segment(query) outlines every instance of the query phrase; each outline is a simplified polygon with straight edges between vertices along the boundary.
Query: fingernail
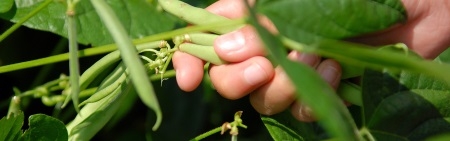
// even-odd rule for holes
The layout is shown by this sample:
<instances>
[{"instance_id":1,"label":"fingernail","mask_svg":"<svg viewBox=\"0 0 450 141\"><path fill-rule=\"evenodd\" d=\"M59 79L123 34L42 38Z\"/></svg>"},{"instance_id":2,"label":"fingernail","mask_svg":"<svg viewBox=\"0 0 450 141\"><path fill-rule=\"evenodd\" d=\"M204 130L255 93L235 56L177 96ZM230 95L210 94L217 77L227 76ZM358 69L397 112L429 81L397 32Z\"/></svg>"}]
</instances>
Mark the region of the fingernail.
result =
<instances>
[{"instance_id":1,"label":"fingernail","mask_svg":"<svg viewBox=\"0 0 450 141\"><path fill-rule=\"evenodd\" d=\"M321 69L319 73L321 74L322 78L324 78L328 83L333 85L336 80L337 80L338 72L336 68L330 65L327 65L329 66L325 66L322 70Z\"/></svg>"},{"instance_id":2,"label":"fingernail","mask_svg":"<svg viewBox=\"0 0 450 141\"><path fill-rule=\"evenodd\" d=\"M302 62L309 65L310 66L314 67L314 69L318 65L320 60L319 56L318 56L314 54L310 54L304 53L294 52L294 55L293 56L295 57L296 61Z\"/></svg>"},{"instance_id":3,"label":"fingernail","mask_svg":"<svg viewBox=\"0 0 450 141\"><path fill-rule=\"evenodd\" d=\"M303 104L301 104L299 105L299 109L298 113L299 111L299 115L301 118L302 116L304 120L310 119L312 117L311 112L312 114L312 109L310 107Z\"/></svg>"},{"instance_id":4,"label":"fingernail","mask_svg":"<svg viewBox=\"0 0 450 141\"><path fill-rule=\"evenodd\" d=\"M231 32L218 37L215 42L217 43L217 47L228 54L231 53L238 51L244 47L245 43L245 39L243 33L239 31L233 31L235 32Z\"/></svg>"},{"instance_id":5,"label":"fingernail","mask_svg":"<svg viewBox=\"0 0 450 141\"><path fill-rule=\"evenodd\" d=\"M251 85L255 85L259 84L264 81L268 78L268 76L262 68L261 66L255 63L251 65L244 70L244 78L247 83Z\"/></svg>"},{"instance_id":6,"label":"fingernail","mask_svg":"<svg viewBox=\"0 0 450 141\"><path fill-rule=\"evenodd\" d=\"M314 121L314 118L312 114L312 109L310 107L300 103L296 102L293 106L291 110L293 110L292 112L297 119L304 122L310 122Z\"/></svg>"}]
</instances>

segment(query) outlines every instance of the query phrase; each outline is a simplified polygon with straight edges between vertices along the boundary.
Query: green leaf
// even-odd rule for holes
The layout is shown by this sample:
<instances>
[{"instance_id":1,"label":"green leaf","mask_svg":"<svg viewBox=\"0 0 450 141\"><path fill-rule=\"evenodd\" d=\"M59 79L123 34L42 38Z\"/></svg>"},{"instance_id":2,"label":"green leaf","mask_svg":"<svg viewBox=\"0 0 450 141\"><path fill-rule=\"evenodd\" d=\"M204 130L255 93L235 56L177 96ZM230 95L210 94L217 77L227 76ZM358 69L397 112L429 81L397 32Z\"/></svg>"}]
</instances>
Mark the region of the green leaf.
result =
<instances>
[{"instance_id":1,"label":"green leaf","mask_svg":"<svg viewBox=\"0 0 450 141\"><path fill-rule=\"evenodd\" d=\"M5 141L13 141L18 139L22 133L21 130L23 123L24 119L24 115L23 112L20 112L20 114L15 114L8 118L6 116L1 119L0 122L0 140Z\"/></svg>"},{"instance_id":2,"label":"green leaf","mask_svg":"<svg viewBox=\"0 0 450 141\"><path fill-rule=\"evenodd\" d=\"M68 139L68 133L65 127L64 123L57 119L43 114L36 114L29 117L29 129L25 132L23 136L23 140L43 140L62 141L67 141Z\"/></svg>"},{"instance_id":3,"label":"green leaf","mask_svg":"<svg viewBox=\"0 0 450 141\"><path fill-rule=\"evenodd\" d=\"M421 74L402 71L398 74L386 70L384 73L370 70L366 70L363 76L362 90L363 94L364 116L364 124L372 131L386 132L412 140L422 140L430 136L450 131L450 107L447 106L450 101L450 85L434 78ZM438 61L442 58L446 57L444 53L444 56L438 57ZM378 138L377 135L373 134Z\"/></svg>"},{"instance_id":4,"label":"green leaf","mask_svg":"<svg viewBox=\"0 0 450 141\"><path fill-rule=\"evenodd\" d=\"M0 13L3 13L8 11L12 8L14 4L14 0L1 0L0 3Z\"/></svg>"},{"instance_id":5,"label":"green leaf","mask_svg":"<svg viewBox=\"0 0 450 141\"><path fill-rule=\"evenodd\" d=\"M279 37L273 35L260 25L258 23L254 11L250 10L251 12L250 24L255 27L267 50L276 63L280 64L297 89L296 94L298 100L300 100L312 108L316 117L332 137L336 137L340 140L359 140L361 139L357 132L356 126L348 111L332 88L310 67L304 64L291 61L287 59L286 49L285 51Z\"/></svg>"},{"instance_id":6,"label":"green leaf","mask_svg":"<svg viewBox=\"0 0 450 141\"><path fill-rule=\"evenodd\" d=\"M274 23L278 30L282 35L300 42L309 44L322 38L340 39L352 37L366 33L372 32L387 28L396 23L401 22L406 20L406 13L400 0L322 0L318 1L314 0L289 0L267 1L260 2L258 10L268 17Z\"/></svg>"},{"instance_id":7,"label":"green leaf","mask_svg":"<svg viewBox=\"0 0 450 141\"><path fill-rule=\"evenodd\" d=\"M450 140L450 133L447 133L443 134L431 137L426 139L426 141L446 141Z\"/></svg>"},{"instance_id":8,"label":"green leaf","mask_svg":"<svg viewBox=\"0 0 450 141\"><path fill-rule=\"evenodd\" d=\"M290 114L289 110L287 110L283 112L272 116L267 116L261 115L261 119L271 135L272 138L276 141L287 141L285 140L294 141L308 141L317 140L311 123L307 123L301 122L297 120Z\"/></svg>"},{"instance_id":9,"label":"green leaf","mask_svg":"<svg viewBox=\"0 0 450 141\"><path fill-rule=\"evenodd\" d=\"M371 133L372 135L377 137L376 139L380 141L408 141L408 139L397 135L385 132L371 131Z\"/></svg>"},{"instance_id":10,"label":"green leaf","mask_svg":"<svg viewBox=\"0 0 450 141\"><path fill-rule=\"evenodd\" d=\"M108 0L107 2L110 4L114 11L120 11L117 15L130 36L132 38L139 38L169 30L174 28L176 22L175 18L171 18L166 14L161 11L157 10L156 2L149 2L145 0L129 0L125 1L119 0ZM88 44L95 46L113 43L113 41L91 4L89 0L81 0L76 7L76 20L78 35L77 35L79 43ZM27 21L24 25L31 28L48 31L55 33L62 36L67 37L67 28L65 19L66 15L66 3L59 1L54 1L34 16ZM31 11L44 2L43 1L16 0L16 8L12 17L11 14L0 14L1 18L10 20L16 22L27 15Z\"/></svg>"},{"instance_id":11,"label":"green leaf","mask_svg":"<svg viewBox=\"0 0 450 141\"><path fill-rule=\"evenodd\" d=\"M437 62L450 64L450 46L449 48L440 54L435 60Z\"/></svg>"}]
</instances>

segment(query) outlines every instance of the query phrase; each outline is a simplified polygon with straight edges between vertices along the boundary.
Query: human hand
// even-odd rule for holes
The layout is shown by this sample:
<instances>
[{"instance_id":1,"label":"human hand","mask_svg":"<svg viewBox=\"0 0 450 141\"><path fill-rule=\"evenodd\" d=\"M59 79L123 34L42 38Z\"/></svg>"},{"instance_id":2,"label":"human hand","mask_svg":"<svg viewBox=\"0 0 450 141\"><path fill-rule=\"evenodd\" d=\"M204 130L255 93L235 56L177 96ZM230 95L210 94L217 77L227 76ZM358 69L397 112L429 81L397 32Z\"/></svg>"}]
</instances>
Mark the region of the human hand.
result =
<instances>
[{"instance_id":1,"label":"human hand","mask_svg":"<svg viewBox=\"0 0 450 141\"><path fill-rule=\"evenodd\" d=\"M408 20L406 23L397 25L390 29L361 37L350 39L352 41L373 45L382 45L398 43L404 43L411 49L426 59L432 59L436 57L447 48L450 46L450 1L444 0L434 0L430 1L416 0L402 0L408 15Z\"/></svg>"},{"instance_id":2,"label":"human hand","mask_svg":"<svg viewBox=\"0 0 450 141\"><path fill-rule=\"evenodd\" d=\"M257 35L251 27L247 26L234 32L222 36L217 39L214 46L217 53L221 58L232 64L211 67L210 74L213 83L218 92L224 97L230 99L238 99L250 93L250 99L251 103L256 110L262 114L269 115L275 114L291 107L292 114L298 119L304 121L312 121L311 111L305 106L295 101L294 93L295 89L291 84L288 78L280 67L274 68L266 58L261 57L265 55L262 44ZM431 10L432 2L420 2L420 0L405 0L404 2L410 19L405 24L397 26L391 29L374 34L349 40L374 45L382 45L403 42L424 57L429 59L433 58L449 45L449 39L444 36L449 34L448 18L448 2L446 2L447 8L447 12L441 13L433 10L442 10L446 7L441 5ZM188 91L192 91L200 84L203 74L203 61L185 53L177 52L174 56L174 66L177 71L177 81L182 90ZM296 52L292 52L288 57L301 63L305 63L315 68L330 85L335 88L339 85L339 79L341 71L338 63L332 60L321 61L317 55L305 54ZM230 0L220 0L206 9L212 12L230 18L236 18L244 16L246 12L242 1ZM272 32L276 32L274 26L267 20L262 20L262 24ZM441 28L438 30L434 29L437 27ZM431 33L428 31L436 31Z\"/></svg>"},{"instance_id":3,"label":"human hand","mask_svg":"<svg viewBox=\"0 0 450 141\"><path fill-rule=\"evenodd\" d=\"M309 109L295 101L295 89L281 67L274 68L268 59L263 57L265 54L262 43L253 28L248 25L238 30L224 35L216 39L214 46L216 52L221 59L232 63L225 65L215 66L211 66L209 73L213 84L217 91L224 97L230 99L237 99L250 94L250 101L254 108L261 114L270 115L278 113L291 106L293 115L298 119L304 121L312 121L311 114ZM173 57L174 68L176 69L177 82L182 90L191 91L195 89L200 83L203 76L203 61L186 53L176 52ZM336 61L330 60L321 61L320 57L316 55L291 52L288 57L298 62L307 64L314 68L335 88L339 85L340 71L340 67ZM213 13L233 19L245 16L246 12L244 2L237 0L222 0L213 4L206 9ZM263 18L261 23L272 32L276 32L276 30L269 20Z\"/></svg>"}]
</instances>

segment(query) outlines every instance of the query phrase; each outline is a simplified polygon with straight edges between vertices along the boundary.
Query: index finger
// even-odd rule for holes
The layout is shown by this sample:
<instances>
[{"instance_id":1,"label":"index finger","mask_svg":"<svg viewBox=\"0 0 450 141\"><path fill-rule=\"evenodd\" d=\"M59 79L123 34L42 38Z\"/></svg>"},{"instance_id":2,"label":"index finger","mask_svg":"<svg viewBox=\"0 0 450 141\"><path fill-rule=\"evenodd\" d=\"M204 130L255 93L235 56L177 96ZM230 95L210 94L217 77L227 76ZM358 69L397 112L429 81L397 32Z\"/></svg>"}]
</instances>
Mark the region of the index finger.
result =
<instances>
[{"instance_id":1,"label":"index finger","mask_svg":"<svg viewBox=\"0 0 450 141\"><path fill-rule=\"evenodd\" d=\"M247 12L245 4L243 0L220 0L216 2L207 7L206 10L207 10L215 14L216 14L232 19L243 17L247 14ZM248 1L252 6L254 4L255 0L248 0Z\"/></svg>"}]
</instances>

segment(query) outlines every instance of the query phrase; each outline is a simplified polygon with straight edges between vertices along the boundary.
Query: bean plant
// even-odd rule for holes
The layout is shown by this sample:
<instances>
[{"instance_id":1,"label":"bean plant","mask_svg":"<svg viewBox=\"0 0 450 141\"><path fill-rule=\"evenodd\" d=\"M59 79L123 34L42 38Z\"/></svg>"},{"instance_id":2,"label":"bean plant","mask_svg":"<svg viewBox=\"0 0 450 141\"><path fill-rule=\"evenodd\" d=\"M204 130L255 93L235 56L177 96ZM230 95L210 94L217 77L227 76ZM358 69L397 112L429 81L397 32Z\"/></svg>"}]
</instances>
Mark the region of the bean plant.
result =
<instances>
[{"instance_id":1,"label":"bean plant","mask_svg":"<svg viewBox=\"0 0 450 141\"><path fill-rule=\"evenodd\" d=\"M69 48L67 52L32 60L0 65L0 74L7 74L40 66L48 66L58 62L67 64L69 73L47 71L48 74L56 73L61 75L47 82L41 82L28 89L21 89L17 87L8 87L14 93L3 93L11 98L2 101L3 107L8 107L7 113L0 121L0 140L95 140L101 131L107 132L114 123L119 123L137 100L145 106L144 111L150 110L147 115L138 114L145 117L146 132L144 137L148 140L157 139L160 130L167 131L170 135L183 134L170 131L180 128L190 132L202 125L192 124L206 117L198 106L205 98L218 97L215 93L211 94L211 86L207 74L203 81L203 95L190 102L191 112L178 111L170 115L184 115L182 125L174 125L164 120L174 118L166 115L180 97L167 97L160 88L165 87L177 88L177 85L169 85L176 73L171 64L172 55L177 51L188 53L207 62L204 68L207 73L209 65L229 65L216 54L213 47L214 41L218 36L234 31L246 25L253 26L262 40L268 57L274 65L279 65L284 69L296 88L296 99L311 107L318 122L308 123L295 120L287 110L278 114L269 116L263 115L250 120L244 120L247 112L253 112L248 104L238 108L248 111L235 110L233 115L228 115L232 120L222 120L210 130L201 129L202 134L175 139L184 139L199 140L211 138L219 133L231 140L246 139L245 134L251 130L252 125L246 124L256 121L265 126L259 132L264 135L249 140L340 140L344 141L407 140L447 140L450 129L449 117L450 83L450 51L446 51L434 60L424 60L402 43L392 44L377 47L348 42L346 39L382 30L406 21L408 17L400 0L335 0L331 1L301 0L285 0L281 1L259 0L252 6L247 3L248 16L237 19L231 19L211 13L202 8L208 2L169 0L131 0L127 1L111 0L1 0L0 5L0 18L14 22L0 36L0 42L13 37L14 32L23 26L37 30L47 31L64 38L60 46ZM286 52L291 50L317 54L325 58L331 58L340 62L343 72L339 88L335 92L311 67L288 60ZM43 105L54 107L53 111L67 113L65 118L40 112L34 113L26 113L26 103L40 99ZM258 19L260 15L267 16L275 25L279 33L273 35L259 24ZM81 67L81 58L101 56L85 69ZM28 119L28 129L23 127L25 115L31 115ZM349 108L343 103L342 99L352 104ZM5 43L1 48L14 48ZM198 8L187 3L202 5Z\"/></svg>"}]
</instances>

